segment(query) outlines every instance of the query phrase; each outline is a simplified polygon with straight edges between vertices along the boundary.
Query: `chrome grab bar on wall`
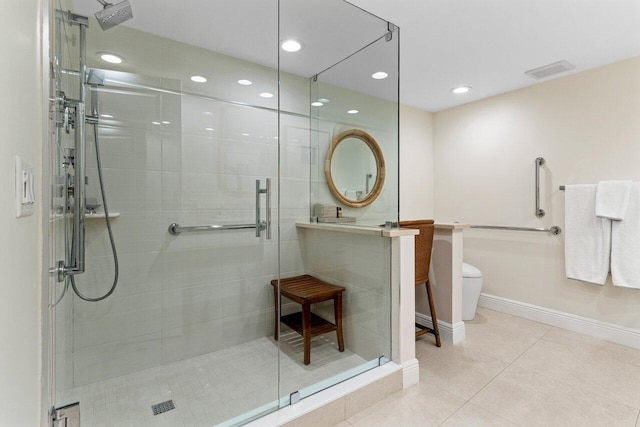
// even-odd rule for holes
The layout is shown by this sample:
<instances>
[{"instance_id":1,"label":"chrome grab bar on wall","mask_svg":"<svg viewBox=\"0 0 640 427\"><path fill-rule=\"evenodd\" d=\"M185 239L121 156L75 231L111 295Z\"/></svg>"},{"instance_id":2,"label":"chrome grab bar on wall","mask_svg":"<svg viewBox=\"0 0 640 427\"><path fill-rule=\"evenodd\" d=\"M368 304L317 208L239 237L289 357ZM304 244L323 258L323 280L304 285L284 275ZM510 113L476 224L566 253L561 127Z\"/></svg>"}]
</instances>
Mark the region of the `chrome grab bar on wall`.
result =
<instances>
[{"instance_id":1,"label":"chrome grab bar on wall","mask_svg":"<svg viewBox=\"0 0 640 427\"><path fill-rule=\"evenodd\" d=\"M547 232L552 234L557 235L561 234L562 230L559 226L553 226L549 228L542 228L520 227L502 226L480 225L470 225L471 228L483 229L500 230L522 231L541 232Z\"/></svg>"},{"instance_id":2,"label":"chrome grab bar on wall","mask_svg":"<svg viewBox=\"0 0 640 427\"><path fill-rule=\"evenodd\" d=\"M181 226L176 223L171 223L167 231L172 235L176 236L183 232L193 232L212 231L227 230L248 229L252 229L256 228L256 224L247 224L225 225L214 225L214 224L194 226ZM267 228L266 222L260 222L259 227L261 231Z\"/></svg>"},{"instance_id":3,"label":"chrome grab bar on wall","mask_svg":"<svg viewBox=\"0 0 640 427\"><path fill-rule=\"evenodd\" d=\"M255 195L256 211L256 217L255 224L216 225L212 224L192 226L181 226L175 222L169 225L168 232L172 235L176 236L183 232L204 232L225 230L256 229L256 237L260 237L263 230L267 232L266 238L271 240L271 182L270 178L266 178L266 187L263 189L260 184L260 180L256 180L256 191ZM260 198L261 193L266 195L266 221L261 221Z\"/></svg>"},{"instance_id":4,"label":"chrome grab bar on wall","mask_svg":"<svg viewBox=\"0 0 640 427\"><path fill-rule=\"evenodd\" d=\"M541 157L537 157L535 160L535 199L536 197L535 204L536 202L535 213L536 217L540 218L545 216L545 211L541 208L540 203L540 167L545 164L545 159Z\"/></svg>"}]
</instances>

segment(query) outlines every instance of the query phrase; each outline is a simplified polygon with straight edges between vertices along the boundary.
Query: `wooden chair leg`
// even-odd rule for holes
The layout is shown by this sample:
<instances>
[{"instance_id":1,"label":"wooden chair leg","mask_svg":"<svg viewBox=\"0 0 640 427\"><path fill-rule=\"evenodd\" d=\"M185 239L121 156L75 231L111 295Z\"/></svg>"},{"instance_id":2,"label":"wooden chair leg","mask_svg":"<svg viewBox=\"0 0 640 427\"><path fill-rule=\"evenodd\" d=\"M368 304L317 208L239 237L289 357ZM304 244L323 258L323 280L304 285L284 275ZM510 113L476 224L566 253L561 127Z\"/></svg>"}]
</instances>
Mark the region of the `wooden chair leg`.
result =
<instances>
[{"instance_id":1,"label":"wooden chair leg","mask_svg":"<svg viewBox=\"0 0 640 427\"><path fill-rule=\"evenodd\" d=\"M334 299L334 314L337 330L336 330L339 348L339 351L342 352L345 350L344 344L342 322L342 294L338 293Z\"/></svg>"},{"instance_id":2,"label":"wooden chair leg","mask_svg":"<svg viewBox=\"0 0 640 427\"><path fill-rule=\"evenodd\" d=\"M304 364L309 366L310 362L310 352L311 330L311 317L310 304L302 304L302 327L303 331L304 351Z\"/></svg>"},{"instance_id":3,"label":"wooden chair leg","mask_svg":"<svg viewBox=\"0 0 640 427\"><path fill-rule=\"evenodd\" d=\"M441 348L441 343L438 324L437 319L436 311L433 299L430 283L429 281L425 282L427 293L432 321L433 325L433 332L435 336L436 340L436 346Z\"/></svg>"},{"instance_id":4,"label":"wooden chair leg","mask_svg":"<svg viewBox=\"0 0 640 427\"><path fill-rule=\"evenodd\" d=\"M274 308L275 314L274 333L274 337L275 341L278 341L279 337L279 332L278 334L279 328L279 307L278 294L278 290L274 285L273 289L274 295Z\"/></svg>"}]
</instances>

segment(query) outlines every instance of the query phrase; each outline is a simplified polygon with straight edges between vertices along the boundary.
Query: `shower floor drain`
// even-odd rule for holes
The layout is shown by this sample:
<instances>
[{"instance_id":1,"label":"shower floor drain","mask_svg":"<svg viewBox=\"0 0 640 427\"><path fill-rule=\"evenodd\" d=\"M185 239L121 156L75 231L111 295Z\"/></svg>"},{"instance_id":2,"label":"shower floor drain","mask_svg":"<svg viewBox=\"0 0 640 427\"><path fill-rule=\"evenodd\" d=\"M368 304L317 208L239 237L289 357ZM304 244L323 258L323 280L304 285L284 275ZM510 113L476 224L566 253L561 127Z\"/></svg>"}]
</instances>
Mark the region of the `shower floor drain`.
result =
<instances>
[{"instance_id":1,"label":"shower floor drain","mask_svg":"<svg viewBox=\"0 0 640 427\"><path fill-rule=\"evenodd\" d=\"M158 404L152 405L153 414L154 416L171 410L175 409L175 405L173 401L174 400L167 400L169 401L162 402Z\"/></svg>"}]
</instances>

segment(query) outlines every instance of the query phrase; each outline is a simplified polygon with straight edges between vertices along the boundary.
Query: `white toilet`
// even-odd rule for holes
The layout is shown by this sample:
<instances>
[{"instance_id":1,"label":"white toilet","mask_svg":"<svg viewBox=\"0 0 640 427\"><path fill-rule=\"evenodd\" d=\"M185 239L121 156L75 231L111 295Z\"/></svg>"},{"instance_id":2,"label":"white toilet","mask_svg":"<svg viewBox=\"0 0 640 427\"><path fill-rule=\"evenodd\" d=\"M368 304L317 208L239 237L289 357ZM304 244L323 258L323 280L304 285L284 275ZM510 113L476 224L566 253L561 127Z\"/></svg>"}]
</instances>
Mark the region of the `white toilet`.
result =
<instances>
[{"instance_id":1,"label":"white toilet","mask_svg":"<svg viewBox=\"0 0 640 427\"><path fill-rule=\"evenodd\" d=\"M482 272L475 267L469 264L463 263L462 297L462 320L465 321L474 319L482 287Z\"/></svg>"}]
</instances>

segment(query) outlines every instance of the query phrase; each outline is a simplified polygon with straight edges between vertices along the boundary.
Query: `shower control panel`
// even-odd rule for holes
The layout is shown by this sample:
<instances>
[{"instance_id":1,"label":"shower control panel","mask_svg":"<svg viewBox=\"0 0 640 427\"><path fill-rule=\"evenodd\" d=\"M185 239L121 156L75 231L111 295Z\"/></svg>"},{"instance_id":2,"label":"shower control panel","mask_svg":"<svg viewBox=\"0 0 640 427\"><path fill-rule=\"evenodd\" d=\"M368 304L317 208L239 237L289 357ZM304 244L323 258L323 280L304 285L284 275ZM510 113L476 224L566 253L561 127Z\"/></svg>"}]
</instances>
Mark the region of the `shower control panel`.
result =
<instances>
[{"instance_id":1,"label":"shower control panel","mask_svg":"<svg viewBox=\"0 0 640 427\"><path fill-rule=\"evenodd\" d=\"M16 218L34 215L35 196L33 167L19 156L16 156L15 163L16 183L15 181L16 195Z\"/></svg>"}]
</instances>

